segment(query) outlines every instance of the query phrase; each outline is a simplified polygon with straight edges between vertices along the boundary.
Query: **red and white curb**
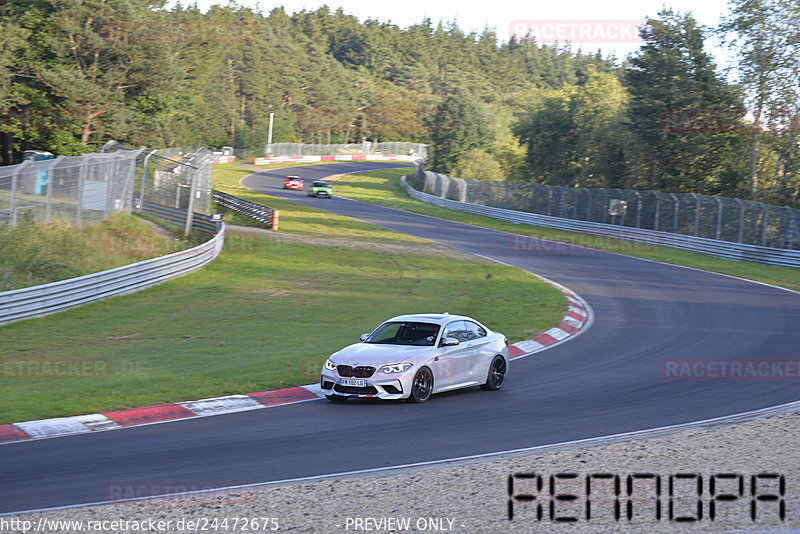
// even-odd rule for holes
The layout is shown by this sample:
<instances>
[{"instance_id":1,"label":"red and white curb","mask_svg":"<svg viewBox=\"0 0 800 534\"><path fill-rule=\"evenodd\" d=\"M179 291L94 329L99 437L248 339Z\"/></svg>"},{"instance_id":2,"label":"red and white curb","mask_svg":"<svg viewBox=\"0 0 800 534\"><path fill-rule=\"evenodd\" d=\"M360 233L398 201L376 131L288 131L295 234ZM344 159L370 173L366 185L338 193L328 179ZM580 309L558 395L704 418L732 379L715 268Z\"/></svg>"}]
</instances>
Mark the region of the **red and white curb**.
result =
<instances>
[{"instance_id":1,"label":"red and white curb","mask_svg":"<svg viewBox=\"0 0 800 534\"><path fill-rule=\"evenodd\" d=\"M95 431L115 429L144 424L159 423L174 420L215 415L294 403L317 399L321 394L318 384L278 390L189 401L94 414L32 421L0 425L0 444L39 438L48 438Z\"/></svg>"},{"instance_id":2,"label":"red and white curb","mask_svg":"<svg viewBox=\"0 0 800 534\"><path fill-rule=\"evenodd\" d=\"M32 439L49 438L96 431L117 429L137 425L158 423L189 418L210 416L314 400L323 396L319 383L270 391L235 395L137 408L94 414L31 421L0 425L0 444L10 443ZM562 342L585 330L591 322L591 309L581 298L563 286L547 280L553 286L560 290L570 302L567 314L559 325L533 338L515 343L509 346L510 355L512 359L528 356Z\"/></svg>"},{"instance_id":3,"label":"red and white curb","mask_svg":"<svg viewBox=\"0 0 800 534\"><path fill-rule=\"evenodd\" d=\"M549 284L562 292L569 302L569 307L567 313L560 324L530 339L518 342L509 346L510 357L514 359L530 355L560 343L584 331L591 324L592 314L590 306L579 296L567 288L549 280L543 279Z\"/></svg>"}]
</instances>

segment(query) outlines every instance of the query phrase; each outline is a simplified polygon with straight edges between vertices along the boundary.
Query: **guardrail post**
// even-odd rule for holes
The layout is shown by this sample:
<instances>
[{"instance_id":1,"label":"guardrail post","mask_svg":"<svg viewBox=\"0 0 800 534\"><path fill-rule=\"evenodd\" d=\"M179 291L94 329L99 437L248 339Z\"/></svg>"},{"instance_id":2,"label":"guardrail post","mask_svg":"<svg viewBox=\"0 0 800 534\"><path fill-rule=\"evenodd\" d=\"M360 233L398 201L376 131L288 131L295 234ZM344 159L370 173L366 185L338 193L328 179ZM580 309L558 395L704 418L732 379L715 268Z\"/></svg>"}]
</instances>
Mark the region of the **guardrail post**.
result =
<instances>
[{"instance_id":1,"label":"guardrail post","mask_svg":"<svg viewBox=\"0 0 800 534\"><path fill-rule=\"evenodd\" d=\"M603 218L602 223L606 223L608 219L609 203L609 197L608 192L605 188L601 188L601 192L602 191L604 195L603 214Z\"/></svg>"},{"instance_id":2,"label":"guardrail post","mask_svg":"<svg viewBox=\"0 0 800 534\"><path fill-rule=\"evenodd\" d=\"M130 214L133 208L133 204L135 175L135 167L137 158L145 149L145 147L141 147L132 153L128 153L129 163L129 167L124 178L122 192L120 195L121 211Z\"/></svg>"},{"instance_id":3,"label":"guardrail post","mask_svg":"<svg viewBox=\"0 0 800 534\"><path fill-rule=\"evenodd\" d=\"M184 234L188 237L192 228L193 218L194 197L196 193L197 179L197 175L201 169L194 169L189 172L191 172L191 181L189 198Z\"/></svg>"},{"instance_id":4,"label":"guardrail post","mask_svg":"<svg viewBox=\"0 0 800 534\"><path fill-rule=\"evenodd\" d=\"M591 221L592 196L591 190L587 188L587 189L584 190L586 191L588 195L587 206L587 215L586 219L587 221Z\"/></svg>"},{"instance_id":5,"label":"guardrail post","mask_svg":"<svg viewBox=\"0 0 800 534\"><path fill-rule=\"evenodd\" d=\"M48 165L47 174L47 179L48 181L46 191L46 199L45 222L49 223L51 219L52 211L53 187L53 171L56 165L64 159L64 156L58 156Z\"/></svg>"},{"instance_id":6,"label":"guardrail post","mask_svg":"<svg viewBox=\"0 0 800 534\"><path fill-rule=\"evenodd\" d=\"M10 213L10 225L11 229L15 228L17 220L16 199L16 195L19 184L19 177L22 171L27 167L31 165L31 161L27 160L19 164L12 173L11 186Z\"/></svg>"},{"instance_id":7,"label":"guardrail post","mask_svg":"<svg viewBox=\"0 0 800 534\"><path fill-rule=\"evenodd\" d=\"M147 154L144 159L143 165L143 169L141 177L140 192L140 196L138 210L141 213L143 210L143 204L145 200L146 187L147 173L149 161L150 157L158 151L154 149Z\"/></svg>"},{"instance_id":8,"label":"guardrail post","mask_svg":"<svg viewBox=\"0 0 800 534\"><path fill-rule=\"evenodd\" d=\"M674 193L670 193L670 195L673 199L675 203L674 216L674 223L673 227L675 233L677 233L679 221L679 214L680 202L678 198Z\"/></svg>"},{"instance_id":9,"label":"guardrail post","mask_svg":"<svg viewBox=\"0 0 800 534\"><path fill-rule=\"evenodd\" d=\"M84 188L84 182L86 181L88 172L88 167L92 159L91 155L84 158L82 158L80 162L79 170L77 198L76 226L81 226L82 224L83 196Z\"/></svg>"},{"instance_id":10,"label":"guardrail post","mask_svg":"<svg viewBox=\"0 0 800 534\"><path fill-rule=\"evenodd\" d=\"M720 241L721 232L723 205L722 201L720 200L718 196L714 195L713 197L718 205L717 225L716 232L716 239Z\"/></svg>"},{"instance_id":11,"label":"guardrail post","mask_svg":"<svg viewBox=\"0 0 800 534\"><path fill-rule=\"evenodd\" d=\"M639 228L641 227L641 218L642 202L641 195L638 191L634 191L634 193L637 198L637 208L636 227Z\"/></svg>"},{"instance_id":12,"label":"guardrail post","mask_svg":"<svg viewBox=\"0 0 800 534\"><path fill-rule=\"evenodd\" d=\"M113 195L113 177L116 172L116 158L112 156L111 160L105 164L106 176L105 174L106 194L104 214L104 218L109 218L111 211L111 206ZM110 171L108 170L110 165Z\"/></svg>"},{"instance_id":13,"label":"guardrail post","mask_svg":"<svg viewBox=\"0 0 800 534\"><path fill-rule=\"evenodd\" d=\"M655 216L654 229L658 232L660 224L660 219L662 200L661 193L657 191L651 191L656 198L656 211Z\"/></svg>"},{"instance_id":14,"label":"guardrail post","mask_svg":"<svg viewBox=\"0 0 800 534\"><path fill-rule=\"evenodd\" d=\"M691 193L691 194L695 200L696 204L696 208L694 226L694 230L693 235L697 238L699 230L700 206L700 200L699 196L695 193Z\"/></svg>"},{"instance_id":15,"label":"guardrail post","mask_svg":"<svg viewBox=\"0 0 800 534\"><path fill-rule=\"evenodd\" d=\"M740 221L738 237L738 242L741 243L743 242L743 235L744 221L745 209L746 209L742 200L736 197L735 199L739 205L740 209Z\"/></svg>"},{"instance_id":16,"label":"guardrail post","mask_svg":"<svg viewBox=\"0 0 800 534\"><path fill-rule=\"evenodd\" d=\"M762 201L757 203L762 206L763 212L763 223L761 244L762 248L766 246L767 236L769 217L769 212L768 207Z\"/></svg>"},{"instance_id":17,"label":"guardrail post","mask_svg":"<svg viewBox=\"0 0 800 534\"><path fill-rule=\"evenodd\" d=\"M578 215L579 199L578 195L580 190L578 189L572 189L573 209L572 219L577 221Z\"/></svg>"}]
</instances>

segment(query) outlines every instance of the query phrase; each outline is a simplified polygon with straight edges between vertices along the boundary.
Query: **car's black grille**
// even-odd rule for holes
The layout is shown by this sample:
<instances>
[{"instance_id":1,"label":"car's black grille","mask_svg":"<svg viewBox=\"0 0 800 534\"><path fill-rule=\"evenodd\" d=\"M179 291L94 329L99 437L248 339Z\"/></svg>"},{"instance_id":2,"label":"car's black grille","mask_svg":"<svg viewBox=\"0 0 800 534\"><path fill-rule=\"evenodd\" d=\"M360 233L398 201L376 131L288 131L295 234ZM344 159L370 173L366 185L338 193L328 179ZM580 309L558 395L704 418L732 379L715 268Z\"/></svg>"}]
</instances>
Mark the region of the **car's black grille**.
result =
<instances>
[{"instance_id":1,"label":"car's black grille","mask_svg":"<svg viewBox=\"0 0 800 534\"><path fill-rule=\"evenodd\" d=\"M374 395L378 393L377 389L372 386L361 387L351 386L344 386L337 383L334 387L334 391L341 393L357 394L366 395Z\"/></svg>"},{"instance_id":2,"label":"car's black grille","mask_svg":"<svg viewBox=\"0 0 800 534\"><path fill-rule=\"evenodd\" d=\"M329 381L326 381L322 380L321 383L321 388L324 389L331 389L333 385L333 382Z\"/></svg>"},{"instance_id":3,"label":"car's black grille","mask_svg":"<svg viewBox=\"0 0 800 534\"><path fill-rule=\"evenodd\" d=\"M338 365L337 368L338 374L342 377L367 378L371 377L375 371L375 367L367 366L359 366L353 367L346 365Z\"/></svg>"},{"instance_id":4,"label":"car's black grille","mask_svg":"<svg viewBox=\"0 0 800 534\"><path fill-rule=\"evenodd\" d=\"M382 385L382 386L387 393L392 394L398 394L402 393L402 390L397 387L393 385L385 384L387 385Z\"/></svg>"}]
</instances>

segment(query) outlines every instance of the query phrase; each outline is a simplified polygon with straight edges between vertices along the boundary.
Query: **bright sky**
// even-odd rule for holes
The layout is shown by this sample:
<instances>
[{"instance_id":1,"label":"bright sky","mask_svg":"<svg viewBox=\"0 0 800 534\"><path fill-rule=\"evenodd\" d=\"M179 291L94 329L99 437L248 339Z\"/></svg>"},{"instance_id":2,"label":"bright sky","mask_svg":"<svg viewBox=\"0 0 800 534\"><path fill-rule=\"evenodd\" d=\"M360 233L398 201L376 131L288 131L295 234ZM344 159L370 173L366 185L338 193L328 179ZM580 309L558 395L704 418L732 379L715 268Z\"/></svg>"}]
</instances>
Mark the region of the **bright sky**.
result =
<instances>
[{"instance_id":1,"label":"bright sky","mask_svg":"<svg viewBox=\"0 0 800 534\"><path fill-rule=\"evenodd\" d=\"M418 23L428 16L435 24L439 21L456 21L461 29L467 31L480 31L487 26L495 30L501 40L506 40L516 31L533 29L539 36L539 42L549 43L558 37L571 37L574 50L580 41L583 51L593 51L600 47L605 54L613 52L620 58L637 49L639 45L630 36L636 23L648 16L654 16L665 6L677 11L691 11L699 22L705 26L716 27L722 15L728 12L728 0L487 0L480 3L455 0L405 0L398 2L355 0L286 0L273 2L262 0L238 0L237 3L266 13L281 5L290 13L302 10L314 10L326 3L331 9L342 7L346 13L355 15L362 21L371 18L405 27ZM727 66L729 53L718 47L716 41L707 41L721 67ZM204 10L213 4L225 4L228 0L183 0L184 4L196 4Z\"/></svg>"}]
</instances>

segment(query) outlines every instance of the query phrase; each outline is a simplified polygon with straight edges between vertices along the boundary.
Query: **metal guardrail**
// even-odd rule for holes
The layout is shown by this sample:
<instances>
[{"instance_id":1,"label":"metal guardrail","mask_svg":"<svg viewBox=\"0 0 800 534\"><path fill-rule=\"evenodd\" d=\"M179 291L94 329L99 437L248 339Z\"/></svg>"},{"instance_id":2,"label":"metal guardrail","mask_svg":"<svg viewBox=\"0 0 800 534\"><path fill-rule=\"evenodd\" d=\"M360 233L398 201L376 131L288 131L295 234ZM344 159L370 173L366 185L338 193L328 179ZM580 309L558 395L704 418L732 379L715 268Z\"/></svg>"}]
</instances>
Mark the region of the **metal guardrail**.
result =
<instances>
[{"instance_id":1,"label":"metal guardrail","mask_svg":"<svg viewBox=\"0 0 800 534\"><path fill-rule=\"evenodd\" d=\"M651 230L609 224L562 218L456 201L442 198L419 191L407 183L405 176L401 180L401 185L408 194L418 200L436 205L520 224L527 224L609 237L647 244L654 246L663 246L707 254L738 261L749 261L776 266L800 268L800 250L793 250L765 247Z\"/></svg>"},{"instance_id":2,"label":"metal guardrail","mask_svg":"<svg viewBox=\"0 0 800 534\"><path fill-rule=\"evenodd\" d=\"M186 210L176 208L148 202L142 203L142 212L151 215L155 216L169 223L182 227L186 221L187 215ZM218 226L221 221L217 221L206 215L197 213L193 213L192 226L194 230L213 234L218 231Z\"/></svg>"},{"instance_id":3,"label":"metal guardrail","mask_svg":"<svg viewBox=\"0 0 800 534\"><path fill-rule=\"evenodd\" d=\"M42 285L14 290L0 293L0 326L24 319L43 316L110 297L138 291L197 270L216 258L223 248L225 231L224 224L220 222L218 231L214 230L215 236L201 245L167 255L100 272ZM207 226L204 221L195 221L199 226ZM187 214L183 212L182 222Z\"/></svg>"},{"instance_id":4,"label":"metal guardrail","mask_svg":"<svg viewBox=\"0 0 800 534\"><path fill-rule=\"evenodd\" d=\"M213 199L220 206L243 214L255 220L264 224L273 229L277 229L278 223L279 212L268 207L251 202L226 193L214 190L213 193Z\"/></svg>"}]
</instances>

